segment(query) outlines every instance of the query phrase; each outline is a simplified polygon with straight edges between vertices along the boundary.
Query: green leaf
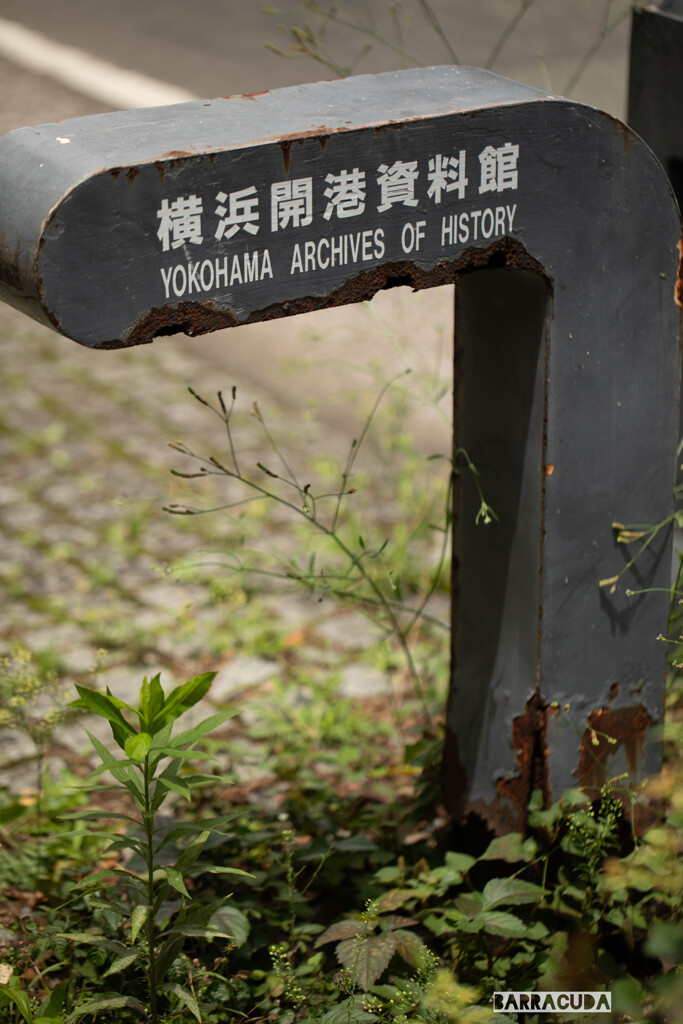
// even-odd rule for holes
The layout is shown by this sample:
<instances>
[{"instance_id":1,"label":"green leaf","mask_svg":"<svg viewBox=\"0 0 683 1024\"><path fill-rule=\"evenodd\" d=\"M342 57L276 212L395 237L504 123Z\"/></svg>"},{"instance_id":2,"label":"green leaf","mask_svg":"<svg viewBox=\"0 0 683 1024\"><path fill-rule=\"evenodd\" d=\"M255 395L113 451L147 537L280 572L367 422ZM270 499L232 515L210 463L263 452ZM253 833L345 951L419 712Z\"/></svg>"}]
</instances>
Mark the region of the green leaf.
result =
<instances>
[{"instance_id":1,"label":"green leaf","mask_svg":"<svg viewBox=\"0 0 683 1024\"><path fill-rule=\"evenodd\" d=\"M171 966L181 951L183 947L185 940L184 936L176 932L168 935L161 948L156 961L156 970L158 982L161 982Z\"/></svg>"},{"instance_id":2,"label":"green leaf","mask_svg":"<svg viewBox=\"0 0 683 1024\"><path fill-rule=\"evenodd\" d=\"M528 928L525 923L515 915L501 911L488 911L478 915L462 929L471 932L483 931L495 935L505 937L525 937Z\"/></svg>"},{"instance_id":3,"label":"green leaf","mask_svg":"<svg viewBox=\"0 0 683 1024\"><path fill-rule=\"evenodd\" d=\"M59 816L57 820L78 820L82 821L108 819L124 820L132 823L138 827L140 823L138 819L129 815L107 811L89 811L77 810Z\"/></svg>"},{"instance_id":4,"label":"green leaf","mask_svg":"<svg viewBox=\"0 0 683 1024\"><path fill-rule=\"evenodd\" d=\"M150 909L149 905L139 904L133 910L131 917L131 943L135 943L140 930L145 923L148 917Z\"/></svg>"},{"instance_id":5,"label":"green leaf","mask_svg":"<svg viewBox=\"0 0 683 1024\"><path fill-rule=\"evenodd\" d=\"M195 937L202 938L208 941L215 941L221 938L233 939L232 935L218 928L214 928L190 925L178 925L169 930L169 934L174 934L189 937Z\"/></svg>"},{"instance_id":6,"label":"green leaf","mask_svg":"<svg viewBox=\"0 0 683 1024\"><path fill-rule=\"evenodd\" d=\"M209 689L217 672L207 672L196 676L188 682L176 688L167 696L164 709L166 720L175 720L205 696Z\"/></svg>"},{"instance_id":7,"label":"green leaf","mask_svg":"<svg viewBox=\"0 0 683 1024\"><path fill-rule=\"evenodd\" d=\"M367 938L363 937L356 937L343 940L339 943L335 951L338 960L347 970L350 976L359 987L366 990L376 982L388 965L397 948L398 940L396 933L386 933L379 935L373 935Z\"/></svg>"},{"instance_id":8,"label":"green leaf","mask_svg":"<svg viewBox=\"0 0 683 1024\"><path fill-rule=\"evenodd\" d=\"M381 919L380 924L383 931L392 931L401 928L409 927L419 924L416 919L399 915L387 915Z\"/></svg>"},{"instance_id":9,"label":"green leaf","mask_svg":"<svg viewBox=\"0 0 683 1024\"><path fill-rule=\"evenodd\" d=\"M495 878L487 882L482 894L483 898L481 910L488 911L500 905L513 905L540 902L545 895L545 890L538 886L520 879L512 878Z\"/></svg>"},{"instance_id":10,"label":"green leaf","mask_svg":"<svg viewBox=\"0 0 683 1024\"><path fill-rule=\"evenodd\" d=\"M246 943L250 930L250 922L244 913L236 907L231 905L225 905L211 915L209 922L209 929L219 929L239 947Z\"/></svg>"},{"instance_id":11,"label":"green leaf","mask_svg":"<svg viewBox=\"0 0 683 1024\"><path fill-rule=\"evenodd\" d=\"M76 688L81 700L72 702L70 706L84 707L99 716L108 720L122 730L125 735L132 735L136 732L125 720L120 711L108 697L90 688L76 684Z\"/></svg>"},{"instance_id":12,"label":"green leaf","mask_svg":"<svg viewBox=\"0 0 683 1024\"><path fill-rule=\"evenodd\" d=\"M445 865L452 870L458 873L463 874L467 873L472 866L476 863L476 859L468 854L452 851L447 851L445 858Z\"/></svg>"},{"instance_id":13,"label":"green leaf","mask_svg":"<svg viewBox=\"0 0 683 1024\"><path fill-rule=\"evenodd\" d=\"M467 918L472 918L482 910L482 894L478 892L465 892L458 895L455 900L455 907L459 913L464 914Z\"/></svg>"},{"instance_id":14,"label":"green leaf","mask_svg":"<svg viewBox=\"0 0 683 1024\"><path fill-rule=\"evenodd\" d=\"M680 923L660 920L656 921L644 944L644 951L650 956L672 961L677 964L683 963L683 928Z\"/></svg>"},{"instance_id":15,"label":"green leaf","mask_svg":"<svg viewBox=\"0 0 683 1024\"><path fill-rule=\"evenodd\" d=\"M110 879L112 875L120 875L125 880L123 884L134 889L138 886L145 891L138 876L126 869L116 868L111 868L95 872L85 877L79 881L71 883L71 888L75 890L93 888L100 892L101 886L98 884L103 880Z\"/></svg>"},{"instance_id":16,"label":"green leaf","mask_svg":"<svg viewBox=\"0 0 683 1024\"><path fill-rule=\"evenodd\" d=\"M180 776L164 776L157 779L157 785L166 789L174 791L191 803L192 795L190 790ZM156 790L155 797L156 799Z\"/></svg>"},{"instance_id":17,"label":"green leaf","mask_svg":"<svg viewBox=\"0 0 683 1024\"><path fill-rule=\"evenodd\" d=\"M536 852L536 842L532 839L523 842L520 833L510 833L503 836L494 838L479 860L501 860L509 863L526 862L532 859Z\"/></svg>"},{"instance_id":18,"label":"green leaf","mask_svg":"<svg viewBox=\"0 0 683 1024\"><path fill-rule=\"evenodd\" d=\"M59 1015L63 1009L69 982L63 981L57 985L55 989L51 992L46 1000L41 1004L40 1013L43 1017L55 1017L59 1019Z\"/></svg>"},{"instance_id":19,"label":"green leaf","mask_svg":"<svg viewBox=\"0 0 683 1024\"><path fill-rule=\"evenodd\" d=\"M398 909L415 898L414 894L411 890L405 889L394 889L388 891L378 898L375 902L378 912L384 912Z\"/></svg>"},{"instance_id":20,"label":"green leaf","mask_svg":"<svg viewBox=\"0 0 683 1024\"><path fill-rule=\"evenodd\" d=\"M172 887L186 897L190 898L190 895L185 886L182 873L175 868L168 866L163 869L165 873L167 880Z\"/></svg>"},{"instance_id":21,"label":"green leaf","mask_svg":"<svg viewBox=\"0 0 683 1024\"><path fill-rule=\"evenodd\" d=\"M128 758L135 762L140 762L144 760L150 749L152 741L151 735L145 732L140 732L130 737L126 740L124 749Z\"/></svg>"},{"instance_id":22,"label":"green leaf","mask_svg":"<svg viewBox=\"0 0 683 1024\"><path fill-rule=\"evenodd\" d=\"M200 855L204 846L211 834L210 830L204 830L198 834L182 853L176 861L175 868L182 873L187 873Z\"/></svg>"},{"instance_id":23,"label":"green leaf","mask_svg":"<svg viewBox=\"0 0 683 1024\"><path fill-rule=\"evenodd\" d=\"M178 838L192 834L196 834L200 831L207 828L213 833L222 834L226 834L223 830L228 823L239 815L237 814L232 814L213 819L201 819L196 822L185 822L174 826L171 830L164 834L164 838L156 849L159 849L168 843ZM163 832L160 828L158 831Z\"/></svg>"},{"instance_id":24,"label":"green leaf","mask_svg":"<svg viewBox=\"0 0 683 1024\"><path fill-rule=\"evenodd\" d=\"M158 674L149 682L145 676L140 689L140 706L145 732L154 733L165 723L165 715L162 714L165 702L164 692L160 682L160 675Z\"/></svg>"},{"instance_id":25,"label":"green leaf","mask_svg":"<svg viewBox=\"0 0 683 1024\"><path fill-rule=\"evenodd\" d=\"M365 1024L365 1022L377 1022L377 1017L363 1008L364 998L359 995L354 995L335 1006L320 1018L320 1024Z\"/></svg>"},{"instance_id":26,"label":"green leaf","mask_svg":"<svg viewBox=\"0 0 683 1024\"><path fill-rule=\"evenodd\" d=\"M410 965L415 968L420 967L422 952L424 948L424 944L417 934L406 930L398 930L393 933L397 940L396 952Z\"/></svg>"},{"instance_id":27,"label":"green leaf","mask_svg":"<svg viewBox=\"0 0 683 1024\"><path fill-rule=\"evenodd\" d=\"M116 973L120 973L137 960L141 954L140 951L130 951L118 957L114 960L106 971L101 977L105 978Z\"/></svg>"},{"instance_id":28,"label":"green leaf","mask_svg":"<svg viewBox=\"0 0 683 1024\"><path fill-rule=\"evenodd\" d=\"M208 717L194 727L173 737L169 744L171 748L182 745L193 744L232 718L239 714L239 709L233 709L216 713Z\"/></svg>"},{"instance_id":29,"label":"green leaf","mask_svg":"<svg viewBox=\"0 0 683 1024\"><path fill-rule=\"evenodd\" d=\"M118 782L125 784L126 776L125 766L116 758L112 755L108 748L96 737L87 730L85 731L93 747L102 761L104 767L111 772L111 773Z\"/></svg>"},{"instance_id":30,"label":"green leaf","mask_svg":"<svg viewBox=\"0 0 683 1024\"><path fill-rule=\"evenodd\" d=\"M106 939L105 937L81 932L74 932L70 933L58 933L58 937L80 944L100 946L118 954L121 954L127 951L127 947L122 943L115 940Z\"/></svg>"},{"instance_id":31,"label":"green leaf","mask_svg":"<svg viewBox=\"0 0 683 1024\"><path fill-rule=\"evenodd\" d=\"M146 1013L144 1005L138 1000L129 996L122 996L116 993L106 993L97 998L79 1004L74 1012L67 1019L66 1024L74 1024L87 1014L95 1014L101 1010L116 1009L127 1007L131 1008L142 1014Z\"/></svg>"},{"instance_id":32,"label":"green leaf","mask_svg":"<svg viewBox=\"0 0 683 1024\"><path fill-rule=\"evenodd\" d=\"M376 843L362 834L350 836L341 840L334 840L331 844L334 849L345 852L371 852L377 850L378 848Z\"/></svg>"},{"instance_id":33,"label":"green leaf","mask_svg":"<svg viewBox=\"0 0 683 1024\"><path fill-rule=\"evenodd\" d=\"M255 877L253 874L242 869L225 866L210 865L202 868L198 873L220 874L241 876L251 878Z\"/></svg>"},{"instance_id":34,"label":"green leaf","mask_svg":"<svg viewBox=\"0 0 683 1024\"><path fill-rule=\"evenodd\" d=\"M184 1003L197 1020L201 1023L201 1016L197 1002L193 994L188 990L175 983L165 983L164 989L173 993Z\"/></svg>"},{"instance_id":35,"label":"green leaf","mask_svg":"<svg viewBox=\"0 0 683 1024\"><path fill-rule=\"evenodd\" d=\"M32 1016L29 997L26 992L12 988L3 983L0 986L0 992L4 992L7 997L18 1007L24 1019L28 1024L32 1024Z\"/></svg>"}]
</instances>

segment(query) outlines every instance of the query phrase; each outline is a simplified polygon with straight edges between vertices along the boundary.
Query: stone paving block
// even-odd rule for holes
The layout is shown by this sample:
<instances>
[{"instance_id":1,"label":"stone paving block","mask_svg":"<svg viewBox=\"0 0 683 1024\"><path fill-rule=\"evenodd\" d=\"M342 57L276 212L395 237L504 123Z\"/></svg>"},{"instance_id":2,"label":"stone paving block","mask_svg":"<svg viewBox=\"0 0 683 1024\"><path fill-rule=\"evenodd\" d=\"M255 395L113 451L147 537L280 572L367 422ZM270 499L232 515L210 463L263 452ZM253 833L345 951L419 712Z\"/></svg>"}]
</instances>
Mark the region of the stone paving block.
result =
<instances>
[{"instance_id":1,"label":"stone paving block","mask_svg":"<svg viewBox=\"0 0 683 1024\"><path fill-rule=\"evenodd\" d=\"M315 631L317 636L336 647L348 651L359 651L364 650L373 645L381 634L381 630L377 626L373 626L369 619L357 611L344 614L333 614L324 621L316 625Z\"/></svg>"},{"instance_id":2,"label":"stone paving block","mask_svg":"<svg viewBox=\"0 0 683 1024\"><path fill-rule=\"evenodd\" d=\"M394 691L394 687L390 677L376 668L360 663L345 666L341 671L341 677L337 690L338 696L354 699L382 696L392 697Z\"/></svg>"},{"instance_id":3,"label":"stone paving block","mask_svg":"<svg viewBox=\"0 0 683 1024\"><path fill-rule=\"evenodd\" d=\"M242 656L238 655L219 671L213 683L208 696L211 701L218 704L230 701L244 690L280 676L282 672L282 667L270 660L256 656Z\"/></svg>"}]
</instances>

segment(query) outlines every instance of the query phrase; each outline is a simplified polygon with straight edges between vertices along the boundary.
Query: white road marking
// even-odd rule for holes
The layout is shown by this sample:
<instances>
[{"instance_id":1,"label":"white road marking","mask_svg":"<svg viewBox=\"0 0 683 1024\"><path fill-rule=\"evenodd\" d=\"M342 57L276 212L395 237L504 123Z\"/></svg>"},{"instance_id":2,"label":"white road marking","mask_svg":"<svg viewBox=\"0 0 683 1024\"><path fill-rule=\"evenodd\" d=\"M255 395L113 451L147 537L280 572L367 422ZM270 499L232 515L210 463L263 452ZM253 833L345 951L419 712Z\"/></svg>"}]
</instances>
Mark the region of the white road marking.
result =
<instances>
[{"instance_id":1,"label":"white road marking","mask_svg":"<svg viewBox=\"0 0 683 1024\"><path fill-rule=\"evenodd\" d=\"M0 17L0 55L15 63L36 73L49 76L80 93L116 109L128 109L174 104L199 99L192 92L132 71L126 70L92 56L85 51L58 43L18 23Z\"/></svg>"}]
</instances>

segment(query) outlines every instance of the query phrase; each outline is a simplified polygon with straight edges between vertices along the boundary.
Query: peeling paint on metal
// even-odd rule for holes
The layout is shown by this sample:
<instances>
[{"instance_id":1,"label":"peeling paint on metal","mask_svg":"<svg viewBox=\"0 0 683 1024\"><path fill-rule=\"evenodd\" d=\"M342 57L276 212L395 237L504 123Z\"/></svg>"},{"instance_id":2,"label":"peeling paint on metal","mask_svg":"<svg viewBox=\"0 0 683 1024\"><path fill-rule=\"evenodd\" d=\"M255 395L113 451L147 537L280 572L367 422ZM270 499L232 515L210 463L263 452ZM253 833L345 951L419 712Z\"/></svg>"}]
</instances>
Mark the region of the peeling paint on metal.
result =
<instances>
[{"instance_id":1,"label":"peeling paint on metal","mask_svg":"<svg viewBox=\"0 0 683 1024\"><path fill-rule=\"evenodd\" d=\"M521 832L525 830L528 803L534 791L541 790L545 807L550 805L551 797L548 769L548 757L547 734L548 716L554 712L536 691L528 700L523 714L514 718L512 724L512 745L516 753L516 758L519 771L515 777L496 779L496 789L500 795L508 798L516 809L518 816L518 826Z\"/></svg>"}]
</instances>

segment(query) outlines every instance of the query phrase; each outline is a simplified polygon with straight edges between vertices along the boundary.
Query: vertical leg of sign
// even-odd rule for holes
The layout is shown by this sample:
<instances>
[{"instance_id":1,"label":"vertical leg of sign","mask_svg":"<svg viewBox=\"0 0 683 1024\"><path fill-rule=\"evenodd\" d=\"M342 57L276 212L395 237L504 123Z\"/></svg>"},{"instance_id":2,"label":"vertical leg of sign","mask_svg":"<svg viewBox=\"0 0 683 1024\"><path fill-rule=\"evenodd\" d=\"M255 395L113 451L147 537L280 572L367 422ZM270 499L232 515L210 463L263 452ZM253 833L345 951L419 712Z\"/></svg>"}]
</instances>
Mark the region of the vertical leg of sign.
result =
<instances>
[{"instance_id":1,"label":"vertical leg of sign","mask_svg":"<svg viewBox=\"0 0 683 1024\"><path fill-rule=\"evenodd\" d=\"M491 780L517 775L517 762L512 743L513 718L520 715L539 688L542 539L545 456L547 325L551 302L548 283L530 270L499 270L481 270L465 275L456 283L454 440L456 476L454 506L452 683L449 704L444 779L444 800L448 809L459 817L467 805L502 827L518 826L514 802L496 799L498 810L491 810ZM539 752L530 748L527 788L544 788L547 768ZM479 486L493 513L489 523L481 513ZM469 459L476 468L476 478L468 467Z\"/></svg>"}]
</instances>

